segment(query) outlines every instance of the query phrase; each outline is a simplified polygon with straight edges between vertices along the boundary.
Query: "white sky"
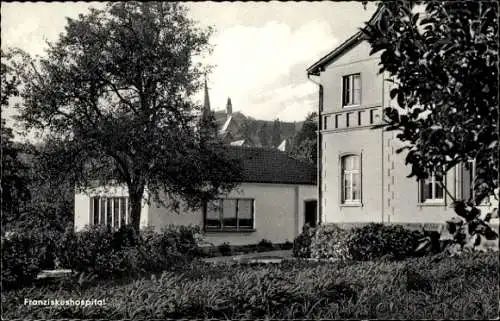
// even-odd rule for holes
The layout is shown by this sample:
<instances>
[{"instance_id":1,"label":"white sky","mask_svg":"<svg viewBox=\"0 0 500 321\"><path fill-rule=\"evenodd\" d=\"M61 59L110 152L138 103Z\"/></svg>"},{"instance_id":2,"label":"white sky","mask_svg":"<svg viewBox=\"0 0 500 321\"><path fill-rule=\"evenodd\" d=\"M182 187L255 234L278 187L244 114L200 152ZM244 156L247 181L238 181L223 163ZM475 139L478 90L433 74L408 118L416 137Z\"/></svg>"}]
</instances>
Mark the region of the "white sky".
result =
<instances>
[{"instance_id":1,"label":"white sky","mask_svg":"<svg viewBox=\"0 0 500 321\"><path fill-rule=\"evenodd\" d=\"M214 71L208 78L212 109L217 110L224 109L227 97L231 97L234 111L240 111L249 116L270 120L277 118L284 121L299 121L304 119L308 112L316 110L317 102L317 86L307 80L305 69L353 34L368 20L375 10L375 5L371 2L365 11L361 2L274 2L186 2L191 17L202 26L214 26L216 31L211 41L215 45L213 54L207 59L208 63L215 65ZM81 13L86 13L89 7L104 7L103 3L93 2L24 3L16 2L9 3L1 2L1 26L2 48L18 47L33 55L44 55L47 41L55 41L64 28L66 22L65 17L75 18Z\"/></svg>"}]
</instances>

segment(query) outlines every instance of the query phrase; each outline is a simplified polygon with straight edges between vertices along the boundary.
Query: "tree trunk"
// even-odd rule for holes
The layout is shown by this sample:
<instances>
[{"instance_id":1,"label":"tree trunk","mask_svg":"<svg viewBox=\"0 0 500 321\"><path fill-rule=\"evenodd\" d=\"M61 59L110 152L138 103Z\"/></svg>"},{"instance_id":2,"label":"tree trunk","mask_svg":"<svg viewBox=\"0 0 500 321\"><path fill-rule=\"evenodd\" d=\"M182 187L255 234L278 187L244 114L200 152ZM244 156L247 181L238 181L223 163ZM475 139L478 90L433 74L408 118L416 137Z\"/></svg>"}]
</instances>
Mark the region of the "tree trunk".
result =
<instances>
[{"instance_id":1,"label":"tree trunk","mask_svg":"<svg viewBox=\"0 0 500 321\"><path fill-rule=\"evenodd\" d=\"M136 232L139 232L140 228L141 209L144 190L144 185L137 186L129 186L129 191L130 213L131 221L130 223Z\"/></svg>"}]
</instances>

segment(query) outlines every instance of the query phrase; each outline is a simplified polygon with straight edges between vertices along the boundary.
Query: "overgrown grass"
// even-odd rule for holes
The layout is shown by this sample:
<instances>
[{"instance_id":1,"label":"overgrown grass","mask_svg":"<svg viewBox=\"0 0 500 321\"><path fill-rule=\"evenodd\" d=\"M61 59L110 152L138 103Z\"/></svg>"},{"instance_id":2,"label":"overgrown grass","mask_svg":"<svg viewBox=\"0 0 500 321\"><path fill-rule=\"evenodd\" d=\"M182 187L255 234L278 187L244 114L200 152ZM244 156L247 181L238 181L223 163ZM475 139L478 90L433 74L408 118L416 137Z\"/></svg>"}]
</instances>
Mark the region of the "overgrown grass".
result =
<instances>
[{"instance_id":1,"label":"overgrown grass","mask_svg":"<svg viewBox=\"0 0 500 321\"><path fill-rule=\"evenodd\" d=\"M106 282L81 279L79 283L71 280L61 284L19 290L2 293L2 318L105 318L109 319L166 318L189 318L250 319L261 318L284 319L344 319L348 318L413 319L491 319L498 316L499 300L498 271L499 266L497 254L470 254L460 258L444 257L440 255L412 259L396 262L350 262L324 263L304 261L285 262L275 266L214 266L198 262L184 268L182 272L168 272L160 276L136 280L129 283L114 281ZM78 307L47 307L23 305L25 299L71 299L106 300L103 306Z\"/></svg>"}]
</instances>

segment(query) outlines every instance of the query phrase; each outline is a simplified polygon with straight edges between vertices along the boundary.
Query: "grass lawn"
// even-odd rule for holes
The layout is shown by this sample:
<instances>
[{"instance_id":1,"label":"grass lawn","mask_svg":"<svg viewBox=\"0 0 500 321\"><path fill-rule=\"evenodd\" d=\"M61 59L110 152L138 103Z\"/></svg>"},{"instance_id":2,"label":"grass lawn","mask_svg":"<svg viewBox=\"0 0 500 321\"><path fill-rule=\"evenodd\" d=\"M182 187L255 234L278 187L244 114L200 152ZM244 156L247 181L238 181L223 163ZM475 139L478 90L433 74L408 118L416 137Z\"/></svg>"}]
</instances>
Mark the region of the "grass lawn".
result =
<instances>
[{"instance_id":1,"label":"grass lawn","mask_svg":"<svg viewBox=\"0 0 500 321\"><path fill-rule=\"evenodd\" d=\"M2 317L10 319L17 318L37 319L48 318L97 318L116 319L187 318L251 319L260 318L285 319L342 319L351 318L404 319L491 319L499 316L498 253L486 254L472 254L459 258L437 256L411 259L400 262L345 262L327 263L304 261L286 261L277 265L216 265L200 262L196 262L180 271L167 272L162 275L129 281L121 280L68 280L60 284L47 285L2 293ZM102 305L86 306L56 306L24 305L25 299L35 300L68 299L103 300Z\"/></svg>"}]
</instances>

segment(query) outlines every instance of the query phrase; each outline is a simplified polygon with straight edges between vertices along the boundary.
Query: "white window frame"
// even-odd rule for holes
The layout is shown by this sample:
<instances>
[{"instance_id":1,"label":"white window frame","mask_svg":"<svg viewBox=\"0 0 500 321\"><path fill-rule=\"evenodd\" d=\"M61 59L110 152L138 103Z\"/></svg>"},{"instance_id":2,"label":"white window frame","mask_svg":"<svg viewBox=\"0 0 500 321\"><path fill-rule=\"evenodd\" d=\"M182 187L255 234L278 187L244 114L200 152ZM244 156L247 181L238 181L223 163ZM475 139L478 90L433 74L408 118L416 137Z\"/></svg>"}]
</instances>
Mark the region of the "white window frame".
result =
<instances>
[{"instance_id":1,"label":"white window frame","mask_svg":"<svg viewBox=\"0 0 500 321\"><path fill-rule=\"evenodd\" d=\"M352 73L354 74L344 75L342 78L342 93L341 97L342 101L342 108L351 107L357 107L361 105L362 88L361 79L361 73ZM359 94L358 101L357 103L353 103L355 99L353 98L355 97L354 92L354 80L356 76L359 78L359 90L358 88ZM345 79L347 79L349 84L349 101L347 102L344 101L345 93L346 89L344 85L345 83Z\"/></svg>"},{"instance_id":2,"label":"white window frame","mask_svg":"<svg viewBox=\"0 0 500 321\"><path fill-rule=\"evenodd\" d=\"M445 203L446 193L445 195L446 181L446 173L444 173L442 177L442 181L444 186L440 186L438 182L434 173L426 179L422 179L418 181L418 185L419 201L420 204L437 204L441 205ZM427 184L429 179L431 180L431 187L432 197L424 199L424 196L422 192L422 184ZM440 198L436 197L436 187L442 188L442 197Z\"/></svg>"},{"instance_id":3,"label":"white window frame","mask_svg":"<svg viewBox=\"0 0 500 321\"><path fill-rule=\"evenodd\" d=\"M473 202L475 206L475 189L476 169L476 160L474 159L470 159L467 161L470 165L469 174L471 176L470 183L469 191L472 202Z\"/></svg>"},{"instance_id":4,"label":"white window frame","mask_svg":"<svg viewBox=\"0 0 500 321\"><path fill-rule=\"evenodd\" d=\"M88 225L109 225L113 228L120 228L122 225L122 218L124 219L125 226L131 223L130 215L129 200L128 196L91 196L90 199L90 206L89 210L90 224ZM115 202L118 202L118 213L115 213ZM111 213L108 213L108 203L112 204L111 205ZM123 207L125 208L125 217L122 217L122 211ZM119 215L118 216L117 224L115 224L115 215ZM97 210L96 212L95 202L97 200ZM101 209L104 209L104 213L102 216ZM109 217L111 224L107 224ZM121 199L125 200L122 203Z\"/></svg>"},{"instance_id":5,"label":"white window frame","mask_svg":"<svg viewBox=\"0 0 500 321\"><path fill-rule=\"evenodd\" d=\"M255 231L255 198L221 198L215 200L219 202L230 201L235 201L236 211L236 227L224 227L224 215L223 211L224 207L222 203L220 205L218 209L219 215L219 227L215 227L207 226L206 221L207 216L208 212L208 206L212 206L209 204L207 204L205 213L204 214L205 218L204 223L204 230L210 232L214 231L217 232L250 232ZM252 227L240 227L239 224L240 221L238 215L238 205L239 201L251 201L251 213Z\"/></svg>"},{"instance_id":6,"label":"white window frame","mask_svg":"<svg viewBox=\"0 0 500 321\"><path fill-rule=\"evenodd\" d=\"M362 186L361 155L359 154L345 154L340 157L340 172L341 180L340 184L341 192L341 205L361 205L362 193ZM358 157L357 167L358 168L354 169L354 161L352 161L353 169L346 170L344 165L347 159ZM354 190L354 177L355 173L359 175L359 185L357 188L359 198L357 199L354 198L355 191ZM345 180L346 175L350 178L348 179L350 186L350 195L345 195Z\"/></svg>"}]
</instances>

